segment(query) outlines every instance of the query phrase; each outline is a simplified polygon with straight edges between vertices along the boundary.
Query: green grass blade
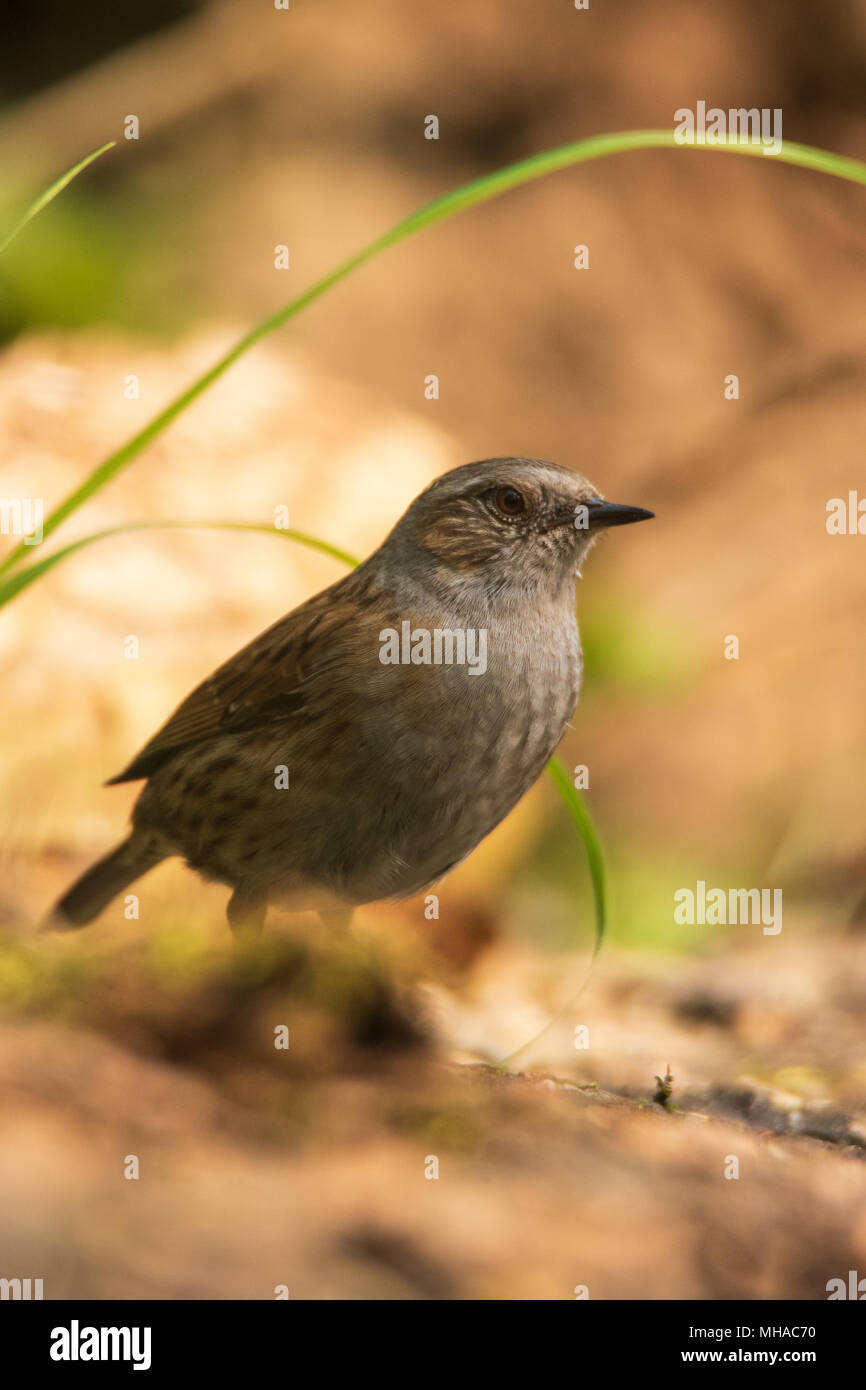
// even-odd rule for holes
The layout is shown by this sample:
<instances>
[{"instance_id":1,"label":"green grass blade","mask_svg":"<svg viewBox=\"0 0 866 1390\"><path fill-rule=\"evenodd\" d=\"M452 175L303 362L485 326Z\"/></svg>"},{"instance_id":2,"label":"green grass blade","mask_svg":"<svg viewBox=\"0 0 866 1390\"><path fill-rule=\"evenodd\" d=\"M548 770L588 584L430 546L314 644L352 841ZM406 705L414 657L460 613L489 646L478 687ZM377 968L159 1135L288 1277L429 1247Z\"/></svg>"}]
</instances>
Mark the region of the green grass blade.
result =
<instances>
[{"instance_id":1,"label":"green grass blade","mask_svg":"<svg viewBox=\"0 0 866 1390\"><path fill-rule=\"evenodd\" d=\"M608 891L605 861L598 835L584 799L575 787L565 766L559 758L555 757L550 760L547 769L562 798L583 842L589 864L594 898L596 929L593 958L600 952L607 926L608 912Z\"/></svg>"},{"instance_id":2,"label":"green grass blade","mask_svg":"<svg viewBox=\"0 0 866 1390\"><path fill-rule=\"evenodd\" d=\"M678 148L732 153L804 167L866 185L866 164L833 153L785 141L779 154L767 157L760 146L732 141L716 145L677 145L673 130L642 130L594 136L528 158L468 184L429 203L368 244L243 336L233 347L120 448L109 455L44 521L44 535L50 535L59 525L151 444L182 412L224 374L242 355L372 258L424 228L555 171L611 155L642 149ZM24 558L23 542L14 548L0 565L0 575Z\"/></svg>"},{"instance_id":3,"label":"green grass blade","mask_svg":"<svg viewBox=\"0 0 866 1390\"><path fill-rule=\"evenodd\" d=\"M41 211L74 179L86 168L108 150L115 146L116 141L111 140L89 154L62 175L46 190L41 194L7 235L0 242L0 255L11 242L36 215Z\"/></svg>"},{"instance_id":4,"label":"green grass blade","mask_svg":"<svg viewBox=\"0 0 866 1390\"><path fill-rule=\"evenodd\" d=\"M534 1036L496 1064L495 1070L505 1072L516 1059L531 1048L568 1014L573 1012L592 976L593 969L604 939L608 916L608 894L605 862L599 839L584 799L574 787L568 772L559 757L553 757L547 765L547 769L565 804L571 818L577 829L588 859L593 890L596 924L594 948L581 984L575 993Z\"/></svg>"},{"instance_id":5,"label":"green grass blade","mask_svg":"<svg viewBox=\"0 0 866 1390\"><path fill-rule=\"evenodd\" d=\"M356 558L339 548L303 532L275 527L266 523L252 523L216 520L196 521L177 520L129 523L105 529L78 539L25 568L18 570L0 583L0 607L11 601L19 593L63 560L96 542L130 532L165 529L212 529L256 532L279 536L314 549L352 567L359 563Z\"/></svg>"}]
</instances>

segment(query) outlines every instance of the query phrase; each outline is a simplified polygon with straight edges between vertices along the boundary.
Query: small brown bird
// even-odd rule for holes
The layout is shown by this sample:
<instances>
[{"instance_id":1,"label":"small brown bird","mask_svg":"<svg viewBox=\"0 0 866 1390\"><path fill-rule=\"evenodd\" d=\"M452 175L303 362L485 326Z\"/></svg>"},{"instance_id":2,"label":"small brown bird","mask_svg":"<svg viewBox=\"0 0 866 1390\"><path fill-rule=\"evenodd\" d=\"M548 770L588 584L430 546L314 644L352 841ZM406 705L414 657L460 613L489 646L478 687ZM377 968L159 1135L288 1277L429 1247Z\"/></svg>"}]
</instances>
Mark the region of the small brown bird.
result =
<instances>
[{"instance_id":1,"label":"small brown bird","mask_svg":"<svg viewBox=\"0 0 866 1390\"><path fill-rule=\"evenodd\" d=\"M649 518L652 512L607 502L586 479L552 462L500 457L459 467L438 478L413 502L381 546L358 568L278 621L198 686L113 783L148 779L133 812L131 835L81 877L55 907L52 925L81 926L92 920L120 891L166 857L180 855L203 876L231 886L228 920L233 928L262 926L269 901L295 909L344 910L370 901L413 895L445 876L499 823L541 773L575 711L582 675L582 656L575 613L575 579L599 529Z\"/></svg>"}]
</instances>

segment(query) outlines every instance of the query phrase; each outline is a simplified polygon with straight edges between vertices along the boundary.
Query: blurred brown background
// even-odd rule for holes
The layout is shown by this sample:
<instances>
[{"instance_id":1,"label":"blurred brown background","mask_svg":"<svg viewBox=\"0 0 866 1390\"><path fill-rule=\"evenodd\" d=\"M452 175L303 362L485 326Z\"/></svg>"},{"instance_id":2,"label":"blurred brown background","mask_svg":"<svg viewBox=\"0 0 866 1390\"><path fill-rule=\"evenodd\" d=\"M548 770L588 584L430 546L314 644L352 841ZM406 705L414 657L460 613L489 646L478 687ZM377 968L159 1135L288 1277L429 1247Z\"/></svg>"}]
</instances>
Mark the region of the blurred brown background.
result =
<instances>
[{"instance_id":1,"label":"blurred brown background","mask_svg":"<svg viewBox=\"0 0 866 1390\"><path fill-rule=\"evenodd\" d=\"M653 508L657 521L599 545L578 593L588 681L563 757L590 766L589 802L608 848L615 906L611 945L581 998L517 1065L549 1068L556 1082L482 1082L444 1062L497 1059L530 1039L583 980L593 923L581 851L546 781L442 888L440 921L425 922L421 902L367 911L345 962L349 993L316 984L331 969L314 922L278 923L238 1017L238 965L223 942L223 892L170 865L141 882L142 921L109 920L63 944L31 936L30 927L71 876L119 834L129 789L100 789L196 680L281 613L340 573L335 561L262 537L173 531L106 541L74 557L0 613L3 763L0 994L6 1015L4 1177L13 1201L9 1259L52 1275L49 1296L270 1296L253 1233L273 1230L273 1265L298 1269L298 1297L561 1297L588 1281L597 1297L646 1296L649 1269L662 1270L654 1297L822 1296L825 1280L866 1260L862 1176L866 1082L863 1054L866 690L864 538L826 534L826 501L865 488L866 266L863 189L810 171L703 151L631 153L546 177L389 250L252 353L57 536L56 543L120 521L217 517L266 521L285 503L294 526L364 555L430 476L473 457L525 453L580 468L611 498ZM58 499L248 327L401 217L440 193L539 150L605 130L670 126L680 106L782 107L784 137L863 158L866 140L866 3L591 4L473 1L427 8L297 2L289 12L239 5L30 6L11 17L0 65L0 198L5 220L59 172L109 137L120 142L12 244L0 265L0 495ZM696 882L784 889L784 929L675 927L671 895ZM306 1021L277 1069L262 1036L287 1007ZM118 1187L119 1158L149 1144L160 1181ZM681 1116L639 1109L670 1060ZM723 1184L716 1153L751 1152L751 1183ZM269 1220L287 1166L308 1197ZM450 1183L423 1181L423 1156L451 1155ZM646 1236L623 1269L620 1240L640 1212ZM218 1131L224 1142L203 1190L198 1152ZM73 1131L82 1149L74 1172L51 1156ZM403 1014L425 1016L424 1041L408 1046ZM181 1230L141 1256L142 1230ZM220 1258L210 1258L214 1212L225 1213ZM574 1024L590 1026L590 1051L573 1050ZM182 1015L201 1020L200 1035L177 1037ZM128 633L141 637L140 660L122 659ZM577 243L590 247L590 270L572 268ZM138 142L121 139L130 112L142 123ZM449 1216L418 1213L433 1191ZM290 247L290 270L273 269L278 243ZM740 660L724 660L726 635L739 636ZM727 374L740 377L740 400L724 399ZM429 113L440 118L440 140L423 139ZM427 374L439 376L440 399L424 399ZM518 1257L526 1223L543 1234Z\"/></svg>"}]
</instances>

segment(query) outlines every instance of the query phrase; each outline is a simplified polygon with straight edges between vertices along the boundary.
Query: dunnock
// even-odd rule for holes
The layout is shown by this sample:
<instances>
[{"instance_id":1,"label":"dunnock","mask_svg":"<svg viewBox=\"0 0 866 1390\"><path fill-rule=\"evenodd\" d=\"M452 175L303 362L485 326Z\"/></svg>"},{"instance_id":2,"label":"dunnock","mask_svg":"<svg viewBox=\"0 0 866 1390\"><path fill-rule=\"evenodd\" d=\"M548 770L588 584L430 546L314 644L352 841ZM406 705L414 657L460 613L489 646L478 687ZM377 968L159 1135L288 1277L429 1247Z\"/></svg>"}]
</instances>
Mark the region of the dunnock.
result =
<instances>
[{"instance_id":1,"label":"dunnock","mask_svg":"<svg viewBox=\"0 0 866 1390\"><path fill-rule=\"evenodd\" d=\"M581 684L582 656L575 613L575 579L599 529L646 519L652 512L606 502L584 478L556 464L530 459L498 458L458 467L437 479L413 502L381 546L355 570L281 619L198 686L113 783L145 779L129 837L82 876L55 907L54 925L80 926L90 921L125 887L167 856L182 855L193 869L234 889L227 912L232 927L262 925L269 900L297 909L341 910L372 901L415 894L444 876L496 826L542 772L573 714Z\"/></svg>"}]
</instances>

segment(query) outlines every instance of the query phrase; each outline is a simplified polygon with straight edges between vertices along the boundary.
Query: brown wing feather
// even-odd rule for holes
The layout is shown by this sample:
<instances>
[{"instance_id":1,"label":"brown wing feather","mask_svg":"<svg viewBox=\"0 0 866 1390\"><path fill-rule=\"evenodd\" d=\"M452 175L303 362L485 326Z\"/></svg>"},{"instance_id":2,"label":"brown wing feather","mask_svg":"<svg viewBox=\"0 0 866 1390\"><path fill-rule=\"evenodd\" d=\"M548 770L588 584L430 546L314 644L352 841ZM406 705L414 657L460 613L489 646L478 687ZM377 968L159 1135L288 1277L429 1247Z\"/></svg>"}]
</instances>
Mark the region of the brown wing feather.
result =
<instances>
[{"instance_id":1,"label":"brown wing feather","mask_svg":"<svg viewBox=\"0 0 866 1390\"><path fill-rule=\"evenodd\" d=\"M125 769L105 784L110 785L147 778L181 749L255 726L259 720L298 716L304 709L304 682L327 663L330 649L329 637L351 620L364 596L365 583L357 571L285 616L227 661L190 693L165 723ZM351 603L340 590L351 585L356 590Z\"/></svg>"}]
</instances>

